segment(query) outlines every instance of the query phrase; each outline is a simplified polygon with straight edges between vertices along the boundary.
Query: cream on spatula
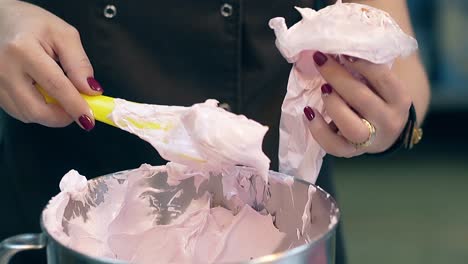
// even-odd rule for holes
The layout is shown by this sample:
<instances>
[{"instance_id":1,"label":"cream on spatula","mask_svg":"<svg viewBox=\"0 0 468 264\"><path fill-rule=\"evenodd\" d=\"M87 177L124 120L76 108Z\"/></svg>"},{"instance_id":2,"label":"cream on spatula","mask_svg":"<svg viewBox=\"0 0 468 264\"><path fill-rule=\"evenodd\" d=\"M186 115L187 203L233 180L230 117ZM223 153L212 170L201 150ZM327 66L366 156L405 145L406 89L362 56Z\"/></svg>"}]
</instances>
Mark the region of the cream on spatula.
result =
<instances>
[{"instance_id":1,"label":"cream on spatula","mask_svg":"<svg viewBox=\"0 0 468 264\"><path fill-rule=\"evenodd\" d=\"M221 172L225 169L238 165L251 167L256 169L258 174L266 181L270 161L262 150L262 142L268 128L242 115L237 115L218 107L218 101L212 99L188 107L145 104L132 102L125 100L101 95L97 96L82 95L89 105L94 114L95 120L117 127L133 134L150 143L165 160L184 165L195 170L208 172L213 171ZM48 103L56 103L56 101L45 94L43 89L38 87L45 97Z\"/></svg>"}]
</instances>

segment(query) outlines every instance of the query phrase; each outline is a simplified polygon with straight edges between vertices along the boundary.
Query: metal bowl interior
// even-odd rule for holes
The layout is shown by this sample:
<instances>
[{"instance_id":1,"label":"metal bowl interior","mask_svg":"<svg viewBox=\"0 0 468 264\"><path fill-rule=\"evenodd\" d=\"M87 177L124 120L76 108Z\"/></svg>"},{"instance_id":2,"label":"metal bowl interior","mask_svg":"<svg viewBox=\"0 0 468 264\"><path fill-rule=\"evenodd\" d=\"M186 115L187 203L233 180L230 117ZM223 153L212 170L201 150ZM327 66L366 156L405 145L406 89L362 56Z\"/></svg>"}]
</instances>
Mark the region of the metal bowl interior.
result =
<instances>
[{"instance_id":1,"label":"metal bowl interior","mask_svg":"<svg viewBox=\"0 0 468 264\"><path fill-rule=\"evenodd\" d=\"M271 214L275 226L286 235L278 249L270 255L250 260L244 263L273 263L277 260L283 260L315 249L323 245L324 241L330 240L333 236L340 216L339 209L334 199L329 194L319 187L312 185L315 191L311 197L310 207L306 208L310 183L295 178L292 184L286 184L289 176L273 171L269 172L269 181L266 185L260 177L253 175L248 182L234 182L241 187L242 195L227 198L223 193L223 187L222 174L212 174L209 179L202 182L197 190L192 177L183 180L177 185L168 185L167 180L167 173L163 170L159 170L149 177L143 179L143 184L163 191L157 193L153 192L144 193L162 205L166 204L181 190L180 195L172 203L176 203L182 214L193 199L198 199L206 192L212 193L212 206L222 206L235 212L239 210L237 203L233 203L234 199L241 199L258 211ZM92 199L85 204L78 202L70 201L66 207L63 222L63 227L66 232L68 220L74 217L87 217L87 213L90 207L98 205L104 201L109 184L126 184L128 171L122 171L95 178L88 181L88 186ZM115 259L99 258L83 254L61 243L51 235L44 224L42 215L41 220L41 226L48 239L68 251L78 259L86 260L86 263L126 263ZM161 215L157 221L162 225L169 223L180 215L163 207L159 208ZM250 168L240 168L241 173L251 173ZM306 211L310 212L310 217L303 221L303 217Z\"/></svg>"}]
</instances>

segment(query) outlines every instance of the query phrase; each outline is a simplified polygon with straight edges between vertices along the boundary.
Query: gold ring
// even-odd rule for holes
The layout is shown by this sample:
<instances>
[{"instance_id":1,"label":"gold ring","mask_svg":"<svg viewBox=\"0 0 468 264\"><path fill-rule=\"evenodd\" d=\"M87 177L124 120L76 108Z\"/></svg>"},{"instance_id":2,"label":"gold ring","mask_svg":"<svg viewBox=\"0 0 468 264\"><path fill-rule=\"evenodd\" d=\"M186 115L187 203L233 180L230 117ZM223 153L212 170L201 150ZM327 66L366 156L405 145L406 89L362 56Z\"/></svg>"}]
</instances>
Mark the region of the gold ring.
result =
<instances>
[{"instance_id":1,"label":"gold ring","mask_svg":"<svg viewBox=\"0 0 468 264\"><path fill-rule=\"evenodd\" d=\"M370 146L372 144L376 134L376 130L374 126L367 120L363 118L362 119L363 123L368 127L369 131L369 135L368 137L364 142L358 143L353 142L349 141L349 143L355 146L356 148L357 149Z\"/></svg>"}]
</instances>

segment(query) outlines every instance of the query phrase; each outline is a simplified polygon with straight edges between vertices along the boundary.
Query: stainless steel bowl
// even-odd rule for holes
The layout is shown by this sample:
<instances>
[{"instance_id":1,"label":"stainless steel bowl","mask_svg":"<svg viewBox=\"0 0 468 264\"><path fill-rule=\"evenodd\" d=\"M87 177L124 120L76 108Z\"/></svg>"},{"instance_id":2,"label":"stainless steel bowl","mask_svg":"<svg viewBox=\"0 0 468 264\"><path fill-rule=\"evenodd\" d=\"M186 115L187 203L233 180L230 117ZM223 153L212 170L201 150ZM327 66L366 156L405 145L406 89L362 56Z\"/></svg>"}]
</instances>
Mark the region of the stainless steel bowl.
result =
<instances>
[{"instance_id":1,"label":"stainless steel bowl","mask_svg":"<svg viewBox=\"0 0 468 264\"><path fill-rule=\"evenodd\" d=\"M248 191L249 201L244 201L257 210L265 210L273 216L275 226L286 235L282 243L284 250L245 262L250 264L259 263L304 263L327 264L335 263L335 238L336 226L339 219L339 210L336 203L332 197L318 186L310 202L310 221L306 222L304 234L298 234L298 230L302 230L303 222L302 218L308 198L309 183L295 178L293 185L286 185L285 180L290 177L270 170L269 177L269 183L265 186L258 176L253 176L250 180L251 187ZM97 258L80 253L62 244L50 235L42 220L44 214L44 210L41 219L42 234L23 234L8 238L2 241L0 245L0 264L6 264L13 255L20 251L47 248L47 261L52 264L59 263L107 264L124 263L113 259ZM169 190L157 199L170 199L178 190L183 189L183 197L177 200L182 208L207 191L213 195L214 204L233 209L232 201L227 200L223 194L223 187L220 175L211 175L208 181L203 182L197 191L192 177L182 181L176 187L167 185L167 175L166 171L160 171L151 177L145 178L146 185ZM107 189L107 181L117 181L123 184L126 180L127 171L102 176L88 181L88 186L92 186L95 199L94 203L99 203ZM67 210L85 212L82 208L75 208L84 205L80 203L70 204L66 208L65 217L77 217L76 214L67 213ZM161 224L171 219L160 218ZM254 202L260 196L262 202ZM241 170L250 170L245 167Z\"/></svg>"}]
</instances>

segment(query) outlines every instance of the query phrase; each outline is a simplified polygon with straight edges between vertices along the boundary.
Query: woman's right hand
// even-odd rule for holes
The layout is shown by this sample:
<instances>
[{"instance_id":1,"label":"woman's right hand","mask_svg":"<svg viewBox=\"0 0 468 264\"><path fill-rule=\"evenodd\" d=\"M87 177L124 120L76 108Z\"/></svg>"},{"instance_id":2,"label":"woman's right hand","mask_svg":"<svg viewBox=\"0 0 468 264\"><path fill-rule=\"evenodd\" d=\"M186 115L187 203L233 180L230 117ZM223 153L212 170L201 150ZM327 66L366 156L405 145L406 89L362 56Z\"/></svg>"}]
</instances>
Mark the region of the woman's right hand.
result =
<instances>
[{"instance_id":1,"label":"woman's right hand","mask_svg":"<svg viewBox=\"0 0 468 264\"><path fill-rule=\"evenodd\" d=\"M13 117L27 123L36 123L51 127L64 127L75 121L84 129L88 131L94 127L95 121L91 110L80 94L97 95L102 93L103 89L93 76L93 68L82 46L78 31L73 27L61 19L45 10L33 5L21 1L11 0L0 0L0 107ZM49 95L57 100L60 104L47 104L35 86L35 83L39 84Z\"/></svg>"}]
</instances>

